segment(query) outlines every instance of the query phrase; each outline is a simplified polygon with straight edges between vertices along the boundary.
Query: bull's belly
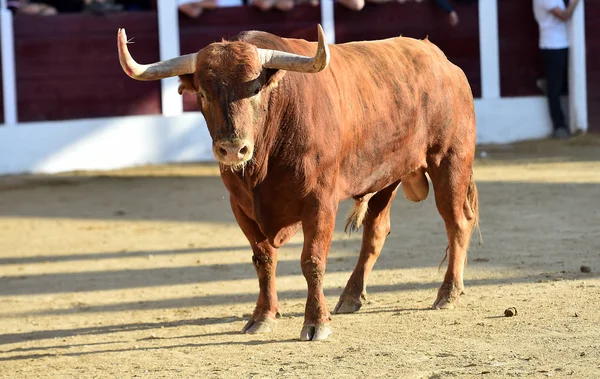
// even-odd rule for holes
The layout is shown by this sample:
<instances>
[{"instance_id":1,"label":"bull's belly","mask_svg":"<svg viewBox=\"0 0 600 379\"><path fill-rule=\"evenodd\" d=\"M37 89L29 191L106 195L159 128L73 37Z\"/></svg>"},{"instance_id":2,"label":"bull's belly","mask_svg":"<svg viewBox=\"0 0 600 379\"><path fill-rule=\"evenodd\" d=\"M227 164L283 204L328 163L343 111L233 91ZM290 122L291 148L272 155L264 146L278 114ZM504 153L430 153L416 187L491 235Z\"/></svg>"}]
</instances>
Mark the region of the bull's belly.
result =
<instances>
[{"instance_id":1,"label":"bull's belly","mask_svg":"<svg viewBox=\"0 0 600 379\"><path fill-rule=\"evenodd\" d=\"M425 160L421 160L391 160L380 163L371 167L365 167L360 170L355 168L348 170L341 170L344 176L340 178L341 189L340 194L343 199L354 198L359 198L367 194L378 192L402 180L411 181L417 176L413 174L417 172L423 173L426 166Z\"/></svg>"}]
</instances>

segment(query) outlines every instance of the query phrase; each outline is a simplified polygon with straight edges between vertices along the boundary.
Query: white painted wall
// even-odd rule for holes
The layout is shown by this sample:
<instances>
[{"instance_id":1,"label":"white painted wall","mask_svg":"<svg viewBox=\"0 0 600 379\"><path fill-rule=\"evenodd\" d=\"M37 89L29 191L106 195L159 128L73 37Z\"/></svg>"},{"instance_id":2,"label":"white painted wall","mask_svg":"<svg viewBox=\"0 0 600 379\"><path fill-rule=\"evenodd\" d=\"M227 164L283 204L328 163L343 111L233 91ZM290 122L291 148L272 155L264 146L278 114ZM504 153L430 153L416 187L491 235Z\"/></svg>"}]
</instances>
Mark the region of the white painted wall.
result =
<instances>
[{"instance_id":1,"label":"white painted wall","mask_svg":"<svg viewBox=\"0 0 600 379\"><path fill-rule=\"evenodd\" d=\"M541 96L531 97L501 98L484 100L478 98L475 102L477 122L477 144L505 144L530 139L547 138L552 132L551 121L546 98Z\"/></svg>"},{"instance_id":2,"label":"white painted wall","mask_svg":"<svg viewBox=\"0 0 600 379\"><path fill-rule=\"evenodd\" d=\"M57 122L27 123L15 128L0 128L0 173L7 174L28 172L43 173L54 173L82 169L111 169L155 163L193 161L198 160L203 161L212 159L211 141L201 114L194 112L174 117L150 116L138 116L98 119L92 119Z\"/></svg>"}]
</instances>

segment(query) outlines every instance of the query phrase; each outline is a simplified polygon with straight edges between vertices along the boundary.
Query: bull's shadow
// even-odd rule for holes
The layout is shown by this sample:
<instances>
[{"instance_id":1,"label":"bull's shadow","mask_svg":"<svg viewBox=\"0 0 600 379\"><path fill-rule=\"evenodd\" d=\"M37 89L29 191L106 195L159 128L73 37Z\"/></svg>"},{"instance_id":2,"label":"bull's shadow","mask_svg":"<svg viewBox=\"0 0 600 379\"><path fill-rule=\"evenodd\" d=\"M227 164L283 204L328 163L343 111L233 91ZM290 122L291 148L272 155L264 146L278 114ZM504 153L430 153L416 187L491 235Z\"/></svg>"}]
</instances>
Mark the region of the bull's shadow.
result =
<instances>
[{"instance_id":1,"label":"bull's shadow","mask_svg":"<svg viewBox=\"0 0 600 379\"><path fill-rule=\"evenodd\" d=\"M591 257L600 247L600 232L594 227L600 220L600 212L588 205L596 202L598 184L593 183L569 183L479 182L482 228L485 244L480 247L474 242L470 252L470 265L467 270L475 264L519 270L525 267L534 267L537 272L565 271L576 272L581 264L592 264ZM93 291L205 283L220 281L255 279L256 275L251 262L251 249L238 229L232 246L200 247L178 250L139 251L121 252L115 251L47 256L41 251L31 257L16 257L4 251L0 259L0 265L73 262L90 259L140 258L150 255L170 256L197 255L202 263L202 254L237 250L240 255L239 263L208 265L200 264L178 267L156 267L136 268L124 263L116 269L106 271L64 272L5 276L0 278L0 295L5 296ZM425 267L435 271L447 242L443 222L435 207L433 196L418 204L408 202L399 195L392 208L392 230L375 268L389 270ZM337 236L332 245L326 272L352 272L360 247L359 235L351 238L341 236L349 203L345 202L339 211L336 224ZM283 248L278 268L278 277L301 276L299 258L302 242L296 239ZM202 206L191 204L185 208L198 209L182 216L197 219L202 215L208 220L232 217L228 204L221 204L222 215L204 213ZM569 257L555 261L549 261L543 252L557 249L569 252ZM164 200L160 210L168 213L161 216L182 217L179 213L171 210L169 204L179 198L175 196ZM587 248L572 252L573 244L583 240ZM199 181L218 182L220 178L191 178ZM204 197L219 198L203 186ZM110 195L119 196L120 185L120 182ZM197 193L195 188L188 188L190 198ZM139 183L133 187L142 187L142 191L151 186ZM91 206L93 212L102 211ZM36 210L27 205L26 210Z\"/></svg>"},{"instance_id":2,"label":"bull's shadow","mask_svg":"<svg viewBox=\"0 0 600 379\"><path fill-rule=\"evenodd\" d=\"M114 334L122 332L129 332L173 328L178 328L186 326L204 326L222 324L237 322L243 322L244 318L236 316L228 316L226 317L208 317L196 319L185 319L174 321L166 321L135 323L125 323L110 325L95 326L66 329L60 329L46 330L23 333L17 333L0 335L0 345L10 344L27 340L41 340L79 336ZM70 344L63 344L55 346L24 348L19 348L3 351L3 353L28 352L30 351L52 349L66 349L78 346L86 346L116 344L120 342L103 342L99 343L88 343L80 345ZM226 332L223 334L239 334L239 332ZM7 360L14 359L14 356L6 359ZM172 337L173 340L182 337ZM250 340L247 344L253 344ZM153 339L151 337L144 339ZM4 360L0 357L0 361Z\"/></svg>"},{"instance_id":3,"label":"bull's shadow","mask_svg":"<svg viewBox=\"0 0 600 379\"><path fill-rule=\"evenodd\" d=\"M0 345L18 343L23 341L42 340L78 336L112 334L135 331L154 330L165 328L176 328L184 326L200 326L235 323L242 323L246 321L246 315L232 315L223 317L211 317L196 319L183 319L175 321L167 321L136 323L126 323L66 329L56 329L0 335ZM79 312L110 312L128 310L159 309L182 307L198 307L217 304L227 304L243 302L252 302L256 300L256 294L244 294L242 295L221 295L194 297L94 306L84 310L78 309L44 310L27 316L59 316ZM546 280L554 280L548 275L526 275L518 277L471 280L466 281L466 286L493 286L535 282ZM428 283L407 283L369 286L369 291L375 298L378 293L414 290L434 290L438 287L438 283L430 282ZM428 302L424 300L422 308L403 308L399 306L389 306L367 305L360 310L360 314L379 313L391 313L395 315L401 315L406 312L436 311L431 309ZM292 300L303 301L306 295L306 291L279 291L280 299L285 302ZM3 351L4 353L27 352L39 350L70 348L77 345L64 344L66 345L26 348L20 348ZM580 274L571 273L563 276L567 276L571 279L596 278L600 277L600 273L588 274ZM0 358L0 361L36 357L37 353ZM324 292L326 297L337 297L341 289L325 288ZM210 337L210 335L195 335L184 337L169 337L172 339ZM284 312L285 317L302 317L304 313L288 313ZM238 331L228 331L217 334L225 334L238 335ZM258 342L245 340L238 343L251 345ZM103 342L98 345L110 344L119 342ZM558 279L561 274L554 273L554 279ZM15 313L15 317L27 315ZM334 317L344 317L344 315L337 315ZM283 342L278 340L273 342Z\"/></svg>"},{"instance_id":4,"label":"bull's shadow","mask_svg":"<svg viewBox=\"0 0 600 379\"><path fill-rule=\"evenodd\" d=\"M50 350L63 350L59 355L70 357L78 357L90 355L99 355L109 353L122 353L137 350L137 347L111 348L109 346L119 342L104 342L96 344L98 346L109 345L107 348L88 351L81 351L71 352L67 350L79 346L75 345L66 345L37 348L33 349L41 352L9 356L7 357L0 357L0 362L7 361L41 359L49 357L55 357L57 353L44 353L43 351ZM202 348L212 346L228 346L239 345L252 346L272 344L297 343L297 339L279 340L271 340L258 339L254 340L230 341L215 342L187 343L178 343L165 346L144 346L143 351L166 350L180 348ZM94 346L94 344L84 344L85 347Z\"/></svg>"},{"instance_id":5,"label":"bull's shadow","mask_svg":"<svg viewBox=\"0 0 600 379\"><path fill-rule=\"evenodd\" d=\"M32 312L21 312L5 313L6 317L62 316L66 315L104 313L143 310L152 310L203 307L219 305L247 303L254 303L258 296L258 287L255 292L240 294L227 294L196 296L154 300L126 302L102 305L74 305L70 308L48 309ZM467 289L472 286L491 286L508 285L522 283L537 283L558 280L588 280L600 277L600 273L585 274L573 271L574 272L553 272L537 274L526 273L521 276L480 279L466 279L465 284ZM424 299L422 308L410 310L431 310L429 303L441 283L437 281L430 282L410 282L394 284L368 285L368 291L371 299L376 299L378 293L426 290L431 291L431 298ZM283 291L279 290L278 295L283 304L289 301L303 301L306 297L306 290L291 290ZM397 307L384 307L367 305L360 310L361 313L397 312L408 311ZM197 325L213 324L243 320L237 316L212 319L207 319ZM342 292L342 288L325 287L324 292L325 296L336 300ZM0 344L14 342L10 338L16 338L22 335L18 333L11 337L13 335L0 335ZM45 333L37 333L43 338L61 337L60 331L57 335L52 330ZM283 308L284 315L299 317L303 314L288 314ZM331 302L330 307L334 306L336 302ZM47 334L53 337L42 337Z\"/></svg>"}]
</instances>

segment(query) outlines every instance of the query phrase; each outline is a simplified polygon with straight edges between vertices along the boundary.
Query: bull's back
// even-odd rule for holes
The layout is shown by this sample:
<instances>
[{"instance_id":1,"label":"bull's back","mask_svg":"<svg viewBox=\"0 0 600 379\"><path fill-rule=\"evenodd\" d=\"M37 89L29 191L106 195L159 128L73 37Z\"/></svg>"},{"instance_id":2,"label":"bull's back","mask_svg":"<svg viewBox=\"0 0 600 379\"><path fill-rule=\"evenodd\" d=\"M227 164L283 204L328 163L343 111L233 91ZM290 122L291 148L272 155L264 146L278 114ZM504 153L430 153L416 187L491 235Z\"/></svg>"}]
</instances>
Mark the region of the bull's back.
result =
<instances>
[{"instance_id":1,"label":"bull's back","mask_svg":"<svg viewBox=\"0 0 600 379\"><path fill-rule=\"evenodd\" d=\"M340 151L341 159L342 190L347 197L380 190L414 169L423 165L426 159L427 149L436 141L442 141L451 137L466 119L474 119L473 101L469 85L463 72L448 60L440 49L428 41L401 37L379 41L350 43L331 47L331 60L329 68L337 87L341 111L341 121L340 137L344 142Z\"/></svg>"},{"instance_id":2,"label":"bull's back","mask_svg":"<svg viewBox=\"0 0 600 379\"><path fill-rule=\"evenodd\" d=\"M438 117L446 115L456 103L473 104L469 84L462 70L450 62L439 48L427 40L419 40L403 37L398 37L379 41L350 43L331 47L331 61L328 72L334 77L338 87L341 106L345 108L345 123L350 130L368 128L368 124L388 122L409 132L419 120L412 119L419 113L427 117L428 124Z\"/></svg>"}]
</instances>

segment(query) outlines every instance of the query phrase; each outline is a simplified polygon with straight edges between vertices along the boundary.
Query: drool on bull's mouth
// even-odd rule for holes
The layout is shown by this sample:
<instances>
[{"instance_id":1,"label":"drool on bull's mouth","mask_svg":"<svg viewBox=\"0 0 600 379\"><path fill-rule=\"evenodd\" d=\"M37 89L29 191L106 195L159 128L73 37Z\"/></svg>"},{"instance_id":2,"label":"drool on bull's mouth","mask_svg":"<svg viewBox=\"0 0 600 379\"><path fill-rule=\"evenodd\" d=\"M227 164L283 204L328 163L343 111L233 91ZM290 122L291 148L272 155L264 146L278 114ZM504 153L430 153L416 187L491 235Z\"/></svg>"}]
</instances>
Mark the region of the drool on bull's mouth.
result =
<instances>
[{"instance_id":1,"label":"drool on bull's mouth","mask_svg":"<svg viewBox=\"0 0 600 379\"><path fill-rule=\"evenodd\" d=\"M233 161L217 159L220 165L224 166L224 168L229 169L234 172L241 171L243 171L250 162L250 159L240 161L232 162Z\"/></svg>"}]
</instances>

